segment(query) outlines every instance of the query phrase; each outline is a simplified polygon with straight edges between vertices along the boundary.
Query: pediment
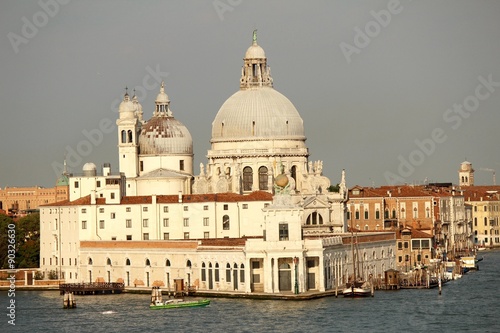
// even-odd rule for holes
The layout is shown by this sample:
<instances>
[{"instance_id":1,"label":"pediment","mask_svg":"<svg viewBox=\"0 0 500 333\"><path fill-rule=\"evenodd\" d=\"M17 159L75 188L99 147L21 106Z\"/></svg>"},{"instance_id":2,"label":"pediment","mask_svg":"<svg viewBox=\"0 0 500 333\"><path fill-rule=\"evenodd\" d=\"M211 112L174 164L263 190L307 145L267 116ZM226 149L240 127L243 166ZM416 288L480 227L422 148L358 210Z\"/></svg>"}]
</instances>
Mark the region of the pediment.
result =
<instances>
[{"instance_id":1,"label":"pediment","mask_svg":"<svg viewBox=\"0 0 500 333\"><path fill-rule=\"evenodd\" d=\"M305 209L318 208L329 208L330 206L330 204L325 200L321 198L315 197L317 196L311 196L313 197L309 197L304 200L303 208Z\"/></svg>"}]
</instances>

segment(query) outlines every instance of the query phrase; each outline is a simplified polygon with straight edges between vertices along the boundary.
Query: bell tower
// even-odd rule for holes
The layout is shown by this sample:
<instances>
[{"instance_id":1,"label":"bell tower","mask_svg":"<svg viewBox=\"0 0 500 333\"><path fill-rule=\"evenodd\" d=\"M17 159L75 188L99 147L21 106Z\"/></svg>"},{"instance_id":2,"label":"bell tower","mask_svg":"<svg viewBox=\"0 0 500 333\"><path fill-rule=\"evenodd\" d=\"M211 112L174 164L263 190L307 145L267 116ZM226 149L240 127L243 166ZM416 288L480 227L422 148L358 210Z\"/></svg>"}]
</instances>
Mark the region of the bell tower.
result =
<instances>
[{"instance_id":1,"label":"bell tower","mask_svg":"<svg viewBox=\"0 0 500 333\"><path fill-rule=\"evenodd\" d=\"M119 104L119 119L117 119L116 123L118 127L118 140L119 162L119 169L120 173L124 173L125 177L130 178L138 177L138 136L141 124L142 112L142 108L135 96L131 100L126 89L123 101Z\"/></svg>"},{"instance_id":2,"label":"bell tower","mask_svg":"<svg viewBox=\"0 0 500 333\"><path fill-rule=\"evenodd\" d=\"M467 161L463 161L465 162L462 162L459 170L458 169L459 177L459 186L474 186L474 170L471 163Z\"/></svg>"}]
</instances>

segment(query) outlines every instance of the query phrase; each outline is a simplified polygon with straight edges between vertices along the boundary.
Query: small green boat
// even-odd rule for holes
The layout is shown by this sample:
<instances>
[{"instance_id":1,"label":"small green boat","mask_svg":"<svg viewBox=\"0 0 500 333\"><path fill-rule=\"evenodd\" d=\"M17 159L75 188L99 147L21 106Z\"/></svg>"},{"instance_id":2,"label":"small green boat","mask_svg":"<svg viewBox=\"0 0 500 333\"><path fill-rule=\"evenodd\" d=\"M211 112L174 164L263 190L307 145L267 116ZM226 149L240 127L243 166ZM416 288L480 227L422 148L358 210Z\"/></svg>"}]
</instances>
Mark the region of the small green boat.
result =
<instances>
[{"instance_id":1,"label":"small green boat","mask_svg":"<svg viewBox=\"0 0 500 333\"><path fill-rule=\"evenodd\" d=\"M162 302L158 300L152 304L150 305L150 309L165 309L178 308L193 307L197 307L206 306L210 304L210 300L206 299L200 300L188 300L188 301L181 299L171 299L173 300L168 300L164 302Z\"/></svg>"}]
</instances>

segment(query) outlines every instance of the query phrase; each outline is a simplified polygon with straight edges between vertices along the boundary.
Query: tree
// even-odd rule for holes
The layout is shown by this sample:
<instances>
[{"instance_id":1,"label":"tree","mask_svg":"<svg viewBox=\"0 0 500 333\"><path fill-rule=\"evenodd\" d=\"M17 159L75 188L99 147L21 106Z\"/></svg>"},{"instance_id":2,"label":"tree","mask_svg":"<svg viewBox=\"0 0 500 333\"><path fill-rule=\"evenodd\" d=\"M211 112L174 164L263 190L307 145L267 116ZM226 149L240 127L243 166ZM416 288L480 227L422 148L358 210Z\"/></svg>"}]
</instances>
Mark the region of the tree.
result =
<instances>
[{"instance_id":1,"label":"tree","mask_svg":"<svg viewBox=\"0 0 500 333\"><path fill-rule=\"evenodd\" d=\"M0 267L4 269L9 268L8 263L9 238L8 229L15 230L15 248L16 252L15 263L16 268L39 268L40 238L40 217L38 213L28 215L16 221L5 215L0 214ZM16 226L13 228L8 228L12 224Z\"/></svg>"},{"instance_id":2,"label":"tree","mask_svg":"<svg viewBox=\"0 0 500 333\"><path fill-rule=\"evenodd\" d=\"M328 191L331 192L336 192L338 193L340 189L340 187L338 183L337 185L333 185L329 186Z\"/></svg>"},{"instance_id":3,"label":"tree","mask_svg":"<svg viewBox=\"0 0 500 333\"><path fill-rule=\"evenodd\" d=\"M8 265L8 225L12 223L14 223L12 219L6 215L0 214L0 268L4 269L8 268L7 263Z\"/></svg>"},{"instance_id":4,"label":"tree","mask_svg":"<svg viewBox=\"0 0 500 333\"><path fill-rule=\"evenodd\" d=\"M16 224L16 238L17 246L16 263L18 268L35 268L39 267L40 243L40 217L39 213L28 215L18 220Z\"/></svg>"}]
</instances>

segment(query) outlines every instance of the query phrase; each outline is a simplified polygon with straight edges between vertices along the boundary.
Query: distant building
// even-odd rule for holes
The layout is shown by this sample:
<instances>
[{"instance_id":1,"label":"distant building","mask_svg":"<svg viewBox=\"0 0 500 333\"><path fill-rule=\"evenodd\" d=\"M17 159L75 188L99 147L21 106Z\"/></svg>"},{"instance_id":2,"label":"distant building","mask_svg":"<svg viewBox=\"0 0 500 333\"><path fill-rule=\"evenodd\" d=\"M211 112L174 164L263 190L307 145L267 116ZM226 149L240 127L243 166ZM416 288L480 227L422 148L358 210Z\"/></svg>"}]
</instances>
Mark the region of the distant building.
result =
<instances>
[{"instance_id":1,"label":"distant building","mask_svg":"<svg viewBox=\"0 0 500 333\"><path fill-rule=\"evenodd\" d=\"M67 200L69 197L69 179L67 174L64 174L56 180L55 188L46 188L38 186L26 187L10 187L0 188L0 209L7 211L10 214L17 215L21 215L27 212L38 210L39 206L54 203L60 201Z\"/></svg>"},{"instance_id":2,"label":"distant building","mask_svg":"<svg viewBox=\"0 0 500 333\"><path fill-rule=\"evenodd\" d=\"M109 164L105 164L101 173L93 162L83 166L83 174L69 177L69 200L43 206L41 210L41 267L44 272L56 271L60 277L70 282L107 281L122 281L128 286L173 286L174 279L183 279L188 284L204 290L238 291L276 293L313 290L322 292L345 283L353 270L350 234L346 234L346 202L348 198L345 174L342 170L338 192L329 192L330 180L323 175L323 161L309 161L303 122L297 110L285 96L274 90L264 50L258 45L255 32L253 42L245 54L240 80L240 89L223 104L212 123L211 147L206 165L201 164L199 174L194 176L193 169L192 139L187 128L173 116L163 82L156 100L152 118L144 122L142 108L134 95L131 99L126 92L119 107L118 132L119 174L111 175ZM395 232L389 232L359 233L359 250L362 255L365 279L371 274L382 277L385 269L395 268Z\"/></svg>"},{"instance_id":3,"label":"distant building","mask_svg":"<svg viewBox=\"0 0 500 333\"><path fill-rule=\"evenodd\" d=\"M470 186L465 188L464 195L466 205L470 206L472 217L473 241L475 245L483 247L496 247L500 246L500 227L499 223L500 217L500 186Z\"/></svg>"}]
</instances>

